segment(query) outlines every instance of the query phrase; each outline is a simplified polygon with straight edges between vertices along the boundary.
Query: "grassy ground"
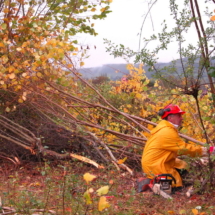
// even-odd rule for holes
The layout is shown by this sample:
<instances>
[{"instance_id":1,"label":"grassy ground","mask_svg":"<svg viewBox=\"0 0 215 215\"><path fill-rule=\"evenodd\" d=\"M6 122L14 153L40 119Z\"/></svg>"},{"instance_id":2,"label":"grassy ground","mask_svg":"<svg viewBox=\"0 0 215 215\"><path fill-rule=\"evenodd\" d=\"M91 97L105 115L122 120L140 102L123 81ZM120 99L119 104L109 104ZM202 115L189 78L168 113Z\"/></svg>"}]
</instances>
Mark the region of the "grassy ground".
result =
<instances>
[{"instance_id":1,"label":"grassy ground","mask_svg":"<svg viewBox=\"0 0 215 215\"><path fill-rule=\"evenodd\" d=\"M119 215L131 215L135 214L139 215L172 214L202 214L215 215L215 191L201 195L195 195L189 198L182 193L173 194L173 200L168 200L158 196L154 195L150 192L137 194L135 190L135 181L138 174L133 177L125 172L118 172L115 168L111 166L105 169L99 169L80 163L67 163L65 162L54 166L51 164L37 164L33 163L14 169L7 165L2 165L0 181L1 180L0 192L1 202L0 214L3 214L2 208L9 207L5 212L11 212L11 208L17 211L9 214L41 214L78 215L91 215L96 214ZM110 189L106 196L109 203L110 207L102 211L98 211L98 205L99 197L96 192L96 190L108 184ZM87 185L82 176L86 173L90 173L98 177ZM90 188L92 204L87 205L84 196L85 191Z\"/></svg>"}]
</instances>

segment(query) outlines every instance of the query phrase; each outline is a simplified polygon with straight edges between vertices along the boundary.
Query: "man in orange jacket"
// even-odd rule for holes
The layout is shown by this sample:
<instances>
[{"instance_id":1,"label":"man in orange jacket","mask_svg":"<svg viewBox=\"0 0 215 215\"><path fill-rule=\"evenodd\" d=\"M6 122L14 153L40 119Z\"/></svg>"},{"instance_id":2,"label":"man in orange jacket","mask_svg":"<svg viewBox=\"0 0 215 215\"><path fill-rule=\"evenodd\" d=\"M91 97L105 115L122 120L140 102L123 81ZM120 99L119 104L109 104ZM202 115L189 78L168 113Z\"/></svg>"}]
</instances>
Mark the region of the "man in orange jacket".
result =
<instances>
[{"instance_id":1,"label":"man in orange jacket","mask_svg":"<svg viewBox=\"0 0 215 215\"><path fill-rule=\"evenodd\" d=\"M182 187L182 180L178 170L186 168L186 162L181 160L176 157L179 155L189 155L193 157L202 155L207 153L207 148L194 144L187 144L179 137L178 130L182 123L182 116L185 112L180 109L177 105L171 104L160 110L158 114L164 119L151 131L151 135L146 144L143 152L142 161L142 166L143 170L147 177L144 183L147 184L157 175L162 174L171 174L176 180L176 184L173 184L173 187ZM142 191L143 183L141 183L141 187L138 187L138 191L141 192ZM214 151L214 147L210 147L210 151Z\"/></svg>"}]
</instances>

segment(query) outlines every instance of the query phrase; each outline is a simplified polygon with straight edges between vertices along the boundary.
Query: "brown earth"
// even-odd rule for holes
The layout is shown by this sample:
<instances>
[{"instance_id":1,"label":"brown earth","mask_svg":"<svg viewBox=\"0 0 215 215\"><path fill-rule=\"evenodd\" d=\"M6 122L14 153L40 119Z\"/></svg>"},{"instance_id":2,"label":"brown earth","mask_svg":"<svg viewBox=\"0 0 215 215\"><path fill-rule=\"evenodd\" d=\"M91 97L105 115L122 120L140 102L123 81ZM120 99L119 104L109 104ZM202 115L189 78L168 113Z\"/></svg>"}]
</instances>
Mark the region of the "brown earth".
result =
<instances>
[{"instance_id":1,"label":"brown earth","mask_svg":"<svg viewBox=\"0 0 215 215\"><path fill-rule=\"evenodd\" d=\"M187 215L192 214L211 215L215 215L215 189L200 195L195 194L189 198L185 196L185 191L174 194L172 200L165 199L150 192L140 193L136 193L135 188L135 182L137 177L141 176L141 173L135 173L135 176L131 176L126 172L117 171L112 165L103 169L97 169L79 162L63 162L59 163L30 163L15 167L7 163L1 163L0 191L2 207L11 207L18 213L9 213L12 214L52 214L52 212L56 214L84 214L88 215L95 214L123 215L130 214L144 215L173 214L183 214ZM106 197L111 206L100 213L97 208L99 198L96 193L96 190L105 185L109 185L110 189ZM84 182L83 175L88 172L98 177L88 185ZM83 196L85 192L88 188L92 188L91 196L92 204L87 205ZM33 213L32 209L38 210L38 213ZM10 212L9 208L3 212ZM44 212L39 211L40 208Z\"/></svg>"}]
</instances>

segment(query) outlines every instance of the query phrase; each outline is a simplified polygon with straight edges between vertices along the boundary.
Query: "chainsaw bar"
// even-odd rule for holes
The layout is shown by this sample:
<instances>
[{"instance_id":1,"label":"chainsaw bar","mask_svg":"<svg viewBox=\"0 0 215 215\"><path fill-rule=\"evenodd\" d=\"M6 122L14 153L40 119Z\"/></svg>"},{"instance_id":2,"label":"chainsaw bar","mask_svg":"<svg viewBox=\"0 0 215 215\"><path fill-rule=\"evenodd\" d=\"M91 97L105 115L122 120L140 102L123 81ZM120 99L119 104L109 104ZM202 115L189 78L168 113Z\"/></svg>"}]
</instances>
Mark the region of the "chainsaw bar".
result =
<instances>
[{"instance_id":1,"label":"chainsaw bar","mask_svg":"<svg viewBox=\"0 0 215 215\"><path fill-rule=\"evenodd\" d=\"M154 194L159 195L167 199L173 199L171 195L170 195L172 192L172 182L173 180L176 185L176 181L174 177L170 174L162 174L155 176L154 179L145 178L141 178L137 179L137 192L143 192L149 190L147 189L151 189Z\"/></svg>"},{"instance_id":2,"label":"chainsaw bar","mask_svg":"<svg viewBox=\"0 0 215 215\"><path fill-rule=\"evenodd\" d=\"M161 190L160 186L162 185L158 184L155 184L151 187L150 185L150 187L154 194L160 195L165 198L168 199L173 199L172 196L171 196L162 190Z\"/></svg>"},{"instance_id":3,"label":"chainsaw bar","mask_svg":"<svg viewBox=\"0 0 215 215\"><path fill-rule=\"evenodd\" d=\"M167 199L174 199L170 195L172 191L172 182L173 180L176 185L176 181L174 177L170 174L159 174L161 175L157 175L152 181L151 179L149 186L153 192L154 193L163 197Z\"/></svg>"}]
</instances>

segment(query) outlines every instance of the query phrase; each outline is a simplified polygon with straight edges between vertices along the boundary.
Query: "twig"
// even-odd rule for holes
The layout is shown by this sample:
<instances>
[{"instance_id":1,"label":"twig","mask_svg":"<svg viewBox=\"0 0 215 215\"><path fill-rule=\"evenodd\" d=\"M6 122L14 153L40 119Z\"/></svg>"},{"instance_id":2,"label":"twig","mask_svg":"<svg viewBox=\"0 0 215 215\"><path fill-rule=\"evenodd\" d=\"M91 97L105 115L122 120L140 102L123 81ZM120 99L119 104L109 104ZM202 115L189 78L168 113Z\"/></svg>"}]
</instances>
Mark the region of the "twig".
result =
<instances>
[{"instance_id":1,"label":"twig","mask_svg":"<svg viewBox=\"0 0 215 215\"><path fill-rule=\"evenodd\" d=\"M158 0L155 0L151 5L149 9L148 10L147 14L146 14L142 23L141 29L140 30L139 43L139 50L140 52L141 40L143 27L145 22L148 15L148 13L149 15L152 8L157 1Z\"/></svg>"},{"instance_id":2,"label":"twig","mask_svg":"<svg viewBox=\"0 0 215 215\"><path fill-rule=\"evenodd\" d=\"M108 147L103 141L99 141L99 142L107 151L114 162L117 163L117 160L111 151ZM128 167L124 164L120 164L118 165L125 169L132 175L133 175L133 171ZM94 138L94 139L98 141L98 139L93 133L89 132L86 132Z\"/></svg>"}]
</instances>

